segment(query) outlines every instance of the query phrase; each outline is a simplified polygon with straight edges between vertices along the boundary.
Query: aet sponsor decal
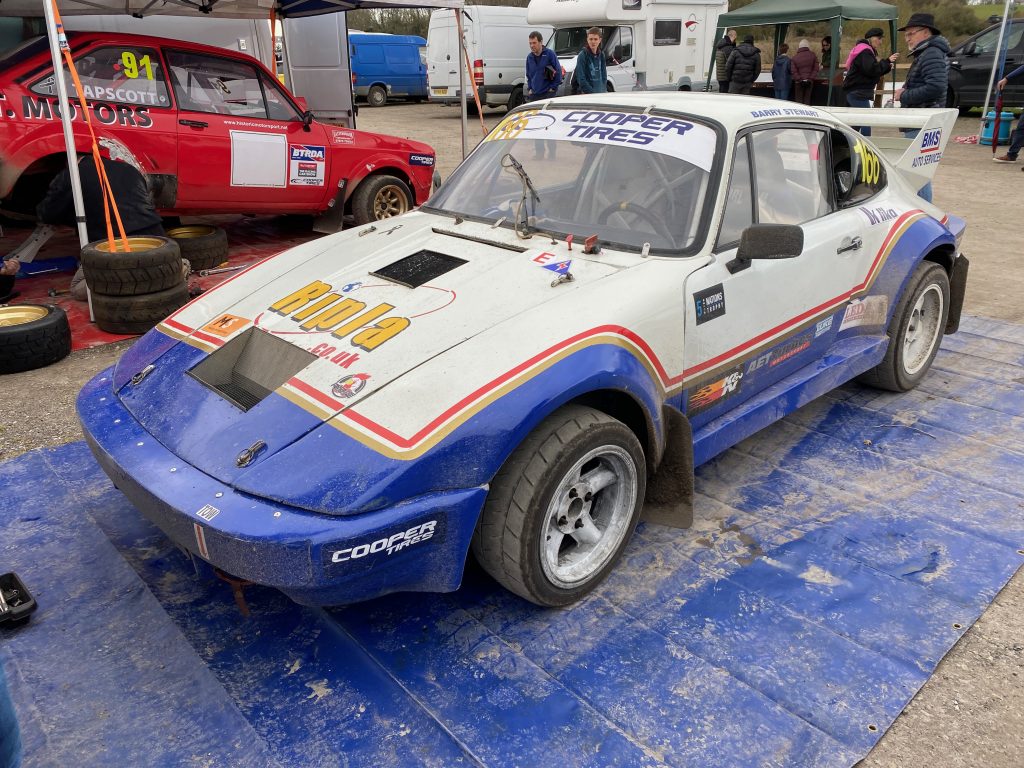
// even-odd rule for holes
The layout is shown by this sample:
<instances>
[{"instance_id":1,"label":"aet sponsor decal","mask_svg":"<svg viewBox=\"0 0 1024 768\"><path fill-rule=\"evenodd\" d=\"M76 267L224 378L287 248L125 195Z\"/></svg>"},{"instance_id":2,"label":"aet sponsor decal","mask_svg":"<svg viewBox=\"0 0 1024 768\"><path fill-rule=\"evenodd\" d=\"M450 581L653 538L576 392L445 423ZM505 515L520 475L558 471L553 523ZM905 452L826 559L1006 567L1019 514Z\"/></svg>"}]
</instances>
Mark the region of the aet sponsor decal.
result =
<instances>
[{"instance_id":1,"label":"aet sponsor decal","mask_svg":"<svg viewBox=\"0 0 1024 768\"><path fill-rule=\"evenodd\" d=\"M405 549L427 541L434 537L437 532L437 519L427 521L409 528L369 542L334 550L329 552L329 563L340 563L359 560L373 554L384 553L384 556L391 556Z\"/></svg>"},{"instance_id":2,"label":"aet sponsor decal","mask_svg":"<svg viewBox=\"0 0 1024 768\"><path fill-rule=\"evenodd\" d=\"M414 154L410 154L410 164L416 166L433 167L435 162L434 156L422 154Z\"/></svg>"},{"instance_id":3,"label":"aet sponsor decal","mask_svg":"<svg viewBox=\"0 0 1024 768\"><path fill-rule=\"evenodd\" d=\"M689 397L687 403L687 415L694 416L710 408L723 402L738 392L740 388L740 383L744 375L738 366L726 374L721 378L697 389Z\"/></svg>"},{"instance_id":4,"label":"aet sponsor decal","mask_svg":"<svg viewBox=\"0 0 1024 768\"><path fill-rule=\"evenodd\" d=\"M249 319L226 313L219 316L215 319L201 328L201 330L224 338L230 336L250 323Z\"/></svg>"},{"instance_id":5,"label":"aet sponsor decal","mask_svg":"<svg viewBox=\"0 0 1024 768\"><path fill-rule=\"evenodd\" d=\"M861 300L852 301L846 308L840 327L840 332L849 328L867 325L877 326L886 323L888 304L888 299L885 295L867 297Z\"/></svg>"},{"instance_id":6,"label":"aet sponsor decal","mask_svg":"<svg viewBox=\"0 0 1024 768\"><path fill-rule=\"evenodd\" d=\"M353 397L357 394L365 387L367 382L370 377L368 374L358 373L346 377L336 382L332 387L332 394L336 397L347 399Z\"/></svg>"},{"instance_id":7,"label":"aet sponsor decal","mask_svg":"<svg viewBox=\"0 0 1024 768\"><path fill-rule=\"evenodd\" d=\"M804 335L789 340L785 342L777 349L773 351L769 365L773 367L782 363L797 355L810 347L812 339L809 335Z\"/></svg>"},{"instance_id":8,"label":"aet sponsor decal","mask_svg":"<svg viewBox=\"0 0 1024 768\"><path fill-rule=\"evenodd\" d=\"M699 325L726 314L723 284L720 283L693 294L695 308L696 324Z\"/></svg>"},{"instance_id":9,"label":"aet sponsor decal","mask_svg":"<svg viewBox=\"0 0 1024 768\"><path fill-rule=\"evenodd\" d=\"M303 330L312 333L330 333L334 338L343 339L351 336L350 344L367 352L374 350L406 329L412 323L407 317L387 316L396 306L383 302L369 308L366 303L350 297L343 297L340 292L335 292L332 285L319 281L314 281L306 286L276 301L267 308L280 316L287 316Z\"/></svg>"}]
</instances>

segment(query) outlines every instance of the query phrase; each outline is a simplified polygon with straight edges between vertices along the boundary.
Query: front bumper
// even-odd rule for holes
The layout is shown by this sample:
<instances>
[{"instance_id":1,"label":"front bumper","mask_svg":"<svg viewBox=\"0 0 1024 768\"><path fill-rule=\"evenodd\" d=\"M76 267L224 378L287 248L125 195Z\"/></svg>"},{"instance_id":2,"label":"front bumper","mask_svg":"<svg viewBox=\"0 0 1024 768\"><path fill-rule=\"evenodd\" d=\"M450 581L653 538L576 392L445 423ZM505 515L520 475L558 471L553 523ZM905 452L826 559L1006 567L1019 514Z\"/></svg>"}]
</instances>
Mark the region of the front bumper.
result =
<instances>
[{"instance_id":1,"label":"front bumper","mask_svg":"<svg viewBox=\"0 0 1024 768\"><path fill-rule=\"evenodd\" d=\"M487 492L486 486L420 496L381 510L352 517L338 517L301 510L278 502L241 493L182 461L142 428L112 390L112 368L90 380L78 396L77 409L86 439L97 461L119 490L177 545L235 577L278 588L294 600L306 605L337 605L370 599L395 591L453 592L460 585L469 543ZM310 472L310 483L317 481L312 470L296 466L295 472Z\"/></svg>"}]
</instances>

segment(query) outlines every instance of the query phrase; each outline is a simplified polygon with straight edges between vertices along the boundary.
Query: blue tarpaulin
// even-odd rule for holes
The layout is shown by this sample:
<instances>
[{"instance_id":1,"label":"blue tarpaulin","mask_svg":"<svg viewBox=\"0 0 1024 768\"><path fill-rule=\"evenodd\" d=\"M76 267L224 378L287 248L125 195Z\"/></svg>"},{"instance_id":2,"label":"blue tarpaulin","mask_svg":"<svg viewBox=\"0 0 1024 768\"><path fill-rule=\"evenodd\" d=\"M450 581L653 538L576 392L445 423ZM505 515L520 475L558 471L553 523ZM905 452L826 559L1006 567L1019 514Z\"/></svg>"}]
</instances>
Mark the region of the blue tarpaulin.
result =
<instances>
[{"instance_id":1,"label":"blue tarpaulin","mask_svg":"<svg viewBox=\"0 0 1024 768\"><path fill-rule=\"evenodd\" d=\"M33 453L0 465L0 569L17 571L41 605L25 628L3 632L0 650L21 722L27 765L230 765L234 766L555 765L849 766L864 756L1024 560L1024 327L968 317L957 335L946 338L933 370L916 391L896 396L848 384L739 445L698 470L696 521L688 532L642 523L623 560L605 585L571 610L542 610L505 593L472 566L460 591L445 595L397 595L343 609L300 608L272 589L247 588L252 617L242 617L225 583L197 578L190 562L133 509L96 466L83 442Z\"/></svg>"}]
</instances>

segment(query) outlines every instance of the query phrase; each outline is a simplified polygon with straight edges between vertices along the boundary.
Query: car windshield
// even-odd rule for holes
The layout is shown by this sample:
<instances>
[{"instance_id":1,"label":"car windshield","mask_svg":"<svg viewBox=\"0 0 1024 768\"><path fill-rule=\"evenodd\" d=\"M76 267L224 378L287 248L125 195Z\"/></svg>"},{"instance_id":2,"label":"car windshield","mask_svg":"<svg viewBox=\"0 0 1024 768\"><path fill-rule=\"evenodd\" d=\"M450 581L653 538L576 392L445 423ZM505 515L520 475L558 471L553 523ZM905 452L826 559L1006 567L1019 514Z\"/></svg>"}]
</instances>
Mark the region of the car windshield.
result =
<instances>
[{"instance_id":1,"label":"car windshield","mask_svg":"<svg viewBox=\"0 0 1024 768\"><path fill-rule=\"evenodd\" d=\"M542 232L555 236L573 235L578 239L596 234L604 243L628 249L693 250L701 244L705 218L704 212L717 136L712 128L677 117L610 110L560 109L556 110L529 110L508 115L487 137L425 205L426 209L484 221L501 221L501 225L523 232Z\"/></svg>"}]
</instances>

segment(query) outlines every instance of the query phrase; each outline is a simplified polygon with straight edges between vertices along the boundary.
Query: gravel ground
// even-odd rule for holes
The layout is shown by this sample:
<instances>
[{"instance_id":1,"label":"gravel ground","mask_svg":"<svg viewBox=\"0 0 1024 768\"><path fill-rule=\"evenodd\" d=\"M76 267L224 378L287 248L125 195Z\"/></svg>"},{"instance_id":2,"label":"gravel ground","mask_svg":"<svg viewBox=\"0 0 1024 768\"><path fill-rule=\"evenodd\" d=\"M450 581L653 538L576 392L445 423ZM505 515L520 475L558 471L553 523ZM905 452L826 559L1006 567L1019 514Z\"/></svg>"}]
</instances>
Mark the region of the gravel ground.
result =
<instances>
[{"instance_id":1,"label":"gravel ground","mask_svg":"<svg viewBox=\"0 0 1024 768\"><path fill-rule=\"evenodd\" d=\"M930 768L1020 768L1024 761L1024 576L1019 571L973 628L958 643L861 766L867 767ZM934 184L936 203L969 221L964 249L972 261L965 312L1024 324L1024 271L1021 267L1021 186L1024 181L1019 165L992 164L990 148L950 143ZM0 399L5 405L0 417L0 461L34 449L82 439L74 412L74 400L83 383L110 364L132 343L128 341L75 353L62 362L41 370L0 378ZM362 108L358 127L426 141L436 148L441 176L447 177L459 162L461 141L458 109L429 104L415 105L391 104L379 109ZM978 134L978 117L958 119L954 135ZM479 118L469 117L468 146L474 146L482 135ZM503 112L488 110L484 116L485 125L492 126Z\"/></svg>"}]
</instances>

